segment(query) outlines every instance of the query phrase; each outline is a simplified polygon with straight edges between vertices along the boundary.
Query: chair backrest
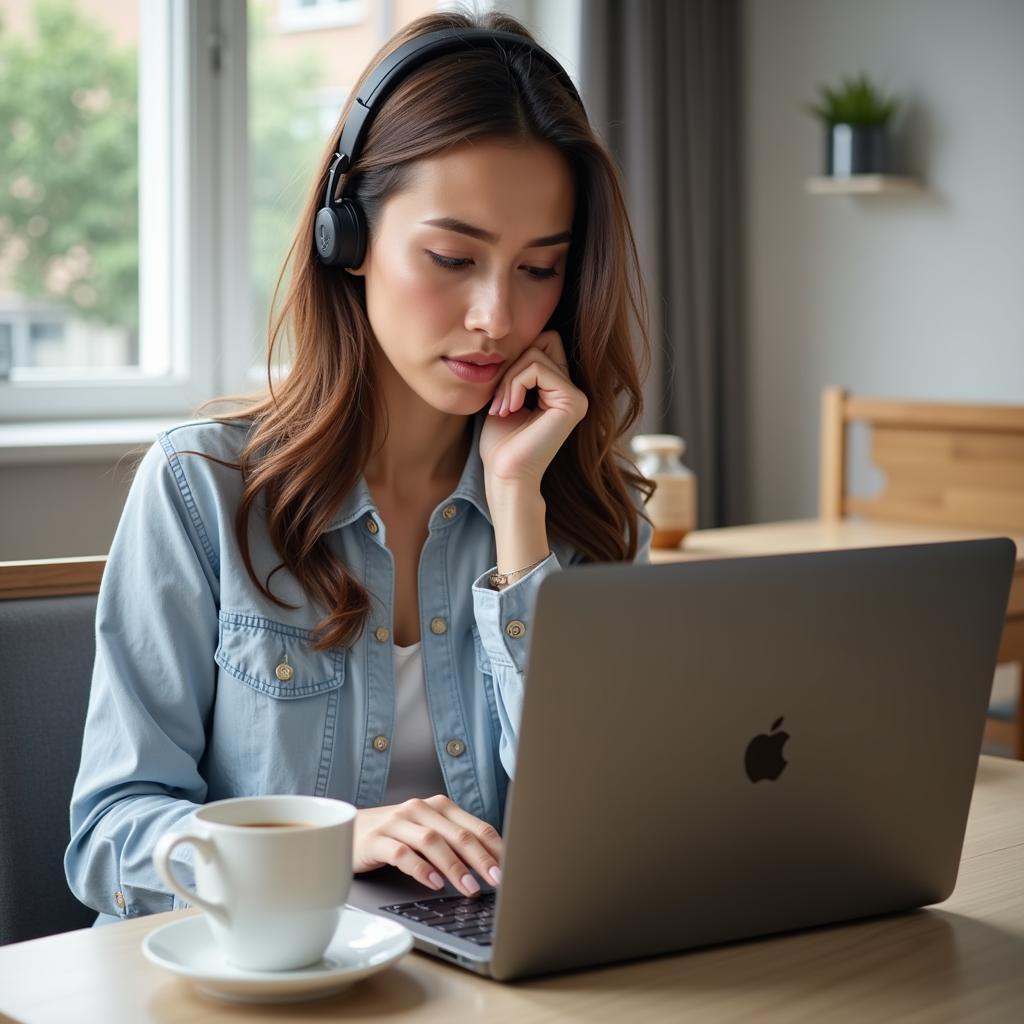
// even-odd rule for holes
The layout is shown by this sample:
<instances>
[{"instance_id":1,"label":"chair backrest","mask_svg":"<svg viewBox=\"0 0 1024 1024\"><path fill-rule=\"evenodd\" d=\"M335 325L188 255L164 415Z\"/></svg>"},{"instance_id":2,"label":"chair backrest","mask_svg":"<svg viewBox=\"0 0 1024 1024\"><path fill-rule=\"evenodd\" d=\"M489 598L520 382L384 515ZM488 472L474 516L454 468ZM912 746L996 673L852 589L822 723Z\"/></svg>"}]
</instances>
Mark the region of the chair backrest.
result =
<instances>
[{"instance_id":1,"label":"chair backrest","mask_svg":"<svg viewBox=\"0 0 1024 1024\"><path fill-rule=\"evenodd\" d=\"M94 631L96 599L104 558L0 563L0 945L91 925L97 913L78 902L67 887L62 859L69 839L69 802L79 762L95 649Z\"/></svg>"},{"instance_id":2,"label":"chair backrest","mask_svg":"<svg viewBox=\"0 0 1024 1024\"><path fill-rule=\"evenodd\" d=\"M821 463L819 512L822 518L839 519L851 513L871 518L1024 532L1024 406L941 403L854 397L840 387L825 388L822 400ZM879 496L867 498L847 494L847 425L858 422L870 424L872 461L886 475L886 488Z\"/></svg>"}]
</instances>

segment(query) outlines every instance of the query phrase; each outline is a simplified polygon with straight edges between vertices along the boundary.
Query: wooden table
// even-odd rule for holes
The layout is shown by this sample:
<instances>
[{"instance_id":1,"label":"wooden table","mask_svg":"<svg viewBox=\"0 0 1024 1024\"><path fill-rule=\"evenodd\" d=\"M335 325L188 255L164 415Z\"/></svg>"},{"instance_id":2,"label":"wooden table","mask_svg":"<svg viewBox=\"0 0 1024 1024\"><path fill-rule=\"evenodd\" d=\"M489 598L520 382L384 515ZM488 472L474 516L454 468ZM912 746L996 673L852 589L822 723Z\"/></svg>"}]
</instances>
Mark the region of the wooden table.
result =
<instances>
[{"instance_id":1,"label":"wooden table","mask_svg":"<svg viewBox=\"0 0 1024 1024\"><path fill-rule=\"evenodd\" d=\"M754 556L973 539L1009 535L1017 547L1016 566L1010 592L998 663L1020 663L1024 680L1024 536L983 529L968 529L903 522L851 518L837 519L817 518L693 531L676 550L652 550L651 562L658 563L713 558ZM1017 721L992 722L985 736L1011 748L1018 758L1024 759L1024 696L1023 692L1017 703Z\"/></svg>"},{"instance_id":2,"label":"wooden table","mask_svg":"<svg viewBox=\"0 0 1024 1024\"><path fill-rule=\"evenodd\" d=\"M215 1022L343 1020L349 1022L417 1021L528 1024L545 1021L743 1021L827 1024L834 1022L1024 1021L1024 763L984 756L980 761L958 882L952 897L938 908L515 984L493 983L415 952L390 969L333 997L305 1004L258 1006L217 1002L145 961L139 945L146 933L174 918L167 914L0 947L0 1018L31 1024L211 1024Z\"/></svg>"},{"instance_id":3,"label":"wooden table","mask_svg":"<svg viewBox=\"0 0 1024 1024\"><path fill-rule=\"evenodd\" d=\"M701 558L736 557L897 545L1010 536L1018 546L1014 589L1024 584L1024 536L992 530L949 527L903 522L848 518L842 519L813 518L699 530L690 533L676 550L652 549L652 562L680 561Z\"/></svg>"}]
</instances>

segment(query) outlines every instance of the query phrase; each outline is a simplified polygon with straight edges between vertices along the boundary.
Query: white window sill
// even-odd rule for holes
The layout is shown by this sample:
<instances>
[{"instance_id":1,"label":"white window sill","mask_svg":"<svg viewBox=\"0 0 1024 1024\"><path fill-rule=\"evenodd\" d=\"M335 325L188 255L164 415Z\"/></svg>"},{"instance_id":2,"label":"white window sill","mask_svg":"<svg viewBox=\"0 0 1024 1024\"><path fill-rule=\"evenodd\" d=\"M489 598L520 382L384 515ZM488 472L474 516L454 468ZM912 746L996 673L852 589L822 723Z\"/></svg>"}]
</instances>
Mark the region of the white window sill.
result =
<instances>
[{"instance_id":1,"label":"white window sill","mask_svg":"<svg viewBox=\"0 0 1024 1024\"><path fill-rule=\"evenodd\" d=\"M147 448L151 445L160 431L190 421L187 415L173 418L147 418L46 422L0 423L0 467L111 461L117 459L130 452Z\"/></svg>"}]
</instances>

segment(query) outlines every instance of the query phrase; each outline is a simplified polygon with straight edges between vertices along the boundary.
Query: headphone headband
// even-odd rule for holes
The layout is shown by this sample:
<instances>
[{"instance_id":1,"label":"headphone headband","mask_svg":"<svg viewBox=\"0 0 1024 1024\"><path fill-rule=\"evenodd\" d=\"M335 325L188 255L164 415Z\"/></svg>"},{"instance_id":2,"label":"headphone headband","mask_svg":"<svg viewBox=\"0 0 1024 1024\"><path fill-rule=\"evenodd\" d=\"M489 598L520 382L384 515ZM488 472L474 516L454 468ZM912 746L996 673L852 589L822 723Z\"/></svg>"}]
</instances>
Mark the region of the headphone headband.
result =
<instances>
[{"instance_id":1,"label":"headphone headband","mask_svg":"<svg viewBox=\"0 0 1024 1024\"><path fill-rule=\"evenodd\" d=\"M411 72L433 59L461 50L479 49L489 45L509 45L527 49L545 64L585 110L582 100L571 79L558 61L542 47L524 36L511 32L483 29L453 29L447 28L424 34L408 41L384 58L367 79L352 105L330 166L323 208L318 213L314 243L322 262L351 264L352 259L360 259L365 242L365 226L360 219L360 214L345 201L341 207L351 226L343 227L335 207L335 183L337 175L346 173L354 163L374 115L398 84ZM352 244L347 250L340 244L343 238L352 238Z\"/></svg>"}]
</instances>

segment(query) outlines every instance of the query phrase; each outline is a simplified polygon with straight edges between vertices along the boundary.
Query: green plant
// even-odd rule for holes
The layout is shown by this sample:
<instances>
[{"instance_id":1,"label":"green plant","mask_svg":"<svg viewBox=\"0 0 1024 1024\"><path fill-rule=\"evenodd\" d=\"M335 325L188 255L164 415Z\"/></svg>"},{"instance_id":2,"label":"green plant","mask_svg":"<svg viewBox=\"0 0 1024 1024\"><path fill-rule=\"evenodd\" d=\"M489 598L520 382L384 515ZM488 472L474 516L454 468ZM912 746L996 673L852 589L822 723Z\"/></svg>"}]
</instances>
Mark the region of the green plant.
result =
<instances>
[{"instance_id":1,"label":"green plant","mask_svg":"<svg viewBox=\"0 0 1024 1024\"><path fill-rule=\"evenodd\" d=\"M868 125L885 125L899 105L895 99L885 96L871 83L866 74L862 73L856 77L843 78L840 88L833 88L823 85L819 86L820 102L804 104L806 110L830 126L837 124Z\"/></svg>"}]
</instances>

